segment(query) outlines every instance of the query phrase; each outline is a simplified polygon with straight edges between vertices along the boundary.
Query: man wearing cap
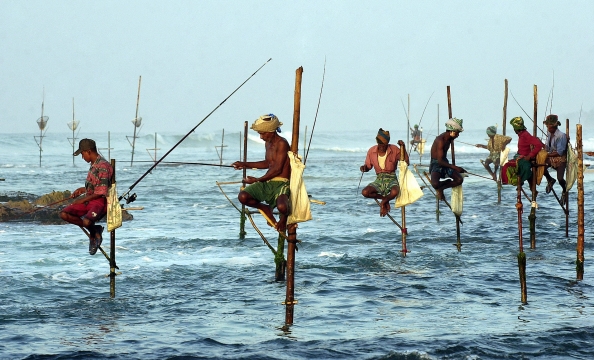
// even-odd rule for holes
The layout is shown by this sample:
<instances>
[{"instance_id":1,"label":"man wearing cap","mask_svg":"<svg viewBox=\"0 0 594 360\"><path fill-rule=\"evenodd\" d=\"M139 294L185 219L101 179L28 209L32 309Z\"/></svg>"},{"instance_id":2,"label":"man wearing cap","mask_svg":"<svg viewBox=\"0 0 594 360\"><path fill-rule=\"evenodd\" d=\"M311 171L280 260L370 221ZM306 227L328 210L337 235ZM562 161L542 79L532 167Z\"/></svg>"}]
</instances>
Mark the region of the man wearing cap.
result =
<instances>
[{"instance_id":1,"label":"man wearing cap","mask_svg":"<svg viewBox=\"0 0 594 360\"><path fill-rule=\"evenodd\" d=\"M435 189L439 200L445 200L443 190L447 188L452 188L460 185L464 182L461 174L467 171L458 166L449 163L447 157L447 153L451 145L452 141L456 139L463 130L462 123L463 119L451 118L445 124L447 131L437 136L431 147L431 160L429 170L431 177L431 186ZM444 178L450 178L443 181L440 180Z\"/></svg>"},{"instance_id":2,"label":"man wearing cap","mask_svg":"<svg viewBox=\"0 0 594 360\"><path fill-rule=\"evenodd\" d=\"M560 131L557 127L562 124L558 121L558 116L550 113L543 122L547 128L547 136L545 142L545 149L547 152L546 164L557 171L557 178L564 194L566 190L566 182L564 178L566 167L567 144L568 140L566 134ZM547 167L544 171L544 175L547 179L548 183L546 189L546 193L550 193L556 180L550 175Z\"/></svg>"},{"instance_id":3,"label":"man wearing cap","mask_svg":"<svg viewBox=\"0 0 594 360\"><path fill-rule=\"evenodd\" d=\"M261 169L268 169L264 175L259 178L248 176L243 181L250 186L246 186L238 195L239 201L244 205L256 208L262 211L278 231L285 233L287 218L290 212L289 199L290 191L289 182L291 171L288 153L290 146L286 139L278 135L282 124L274 114L266 114L257 119L250 127L259 133L260 137L265 143L265 159L257 162L245 162L237 161L231 165L236 169L250 168ZM275 206L281 215L276 223L273 213ZM267 205L262 203L266 201Z\"/></svg>"},{"instance_id":4,"label":"man wearing cap","mask_svg":"<svg viewBox=\"0 0 594 360\"><path fill-rule=\"evenodd\" d=\"M400 149L394 145L389 143L390 139L390 135L389 131L380 128L376 137L377 145L372 146L367 153L365 164L360 167L361 172L367 172L373 168L376 173L376 180L365 187L362 191L362 195L367 198L372 198L380 200L380 216L383 217L390 211L390 201L397 197L399 193L399 185L395 170L400 159ZM403 141L399 139L398 143L405 151L404 156L406 163L409 164L409 158Z\"/></svg>"},{"instance_id":5,"label":"man wearing cap","mask_svg":"<svg viewBox=\"0 0 594 360\"><path fill-rule=\"evenodd\" d=\"M500 161L500 154L510 142L511 142L512 138L507 136L497 134L497 126L489 126L486 131L487 135L489 136L489 140L487 145L480 144L476 144L476 147L483 148L489 150L490 154L485 160L481 160L481 162L485 168L493 178L497 182L497 176L496 174L499 167ZM490 165L492 163L494 164L494 168L492 171Z\"/></svg>"},{"instance_id":6,"label":"man wearing cap","mask_svg":"<svg viewBox=\"0 0 594 360\"><path fill-rule=\"evenodd\" d=\"M532 168L531 161L534 160L539 151L544 147L544 144L537 138L529 133L524 125L523 118L518 116L509 121L518 137L518 150L514 157L514 161L509 162L502 168L502 172L506 172L505 180L502 175L502 182L513 184L514 179L511 179L507 176L507 169L511 167L515 166L515 174L511 174L514 176L519 176L522 183L528 179L530 186L533 195L536 191L536 184L533 184L532 177Z\"/></svg>"},{"instance_id":7,"label":"man wearing cap","mask_svg":"<svg viewBox=\"0 0 594 360\"><path fill-rule=\"evenodd\" d=\"M60 212L60 217L65 221L86 228L89 233L89 251L90 255L94 255L101 244L103 227L94 223L104 217L107 211L107 196L113 173L113 169L110 163L98 154L95 141L91 139L82 139L79 143L79 147L77 151L73 153L73 156L82 155L83 160L91 164L85 183L85 186L77 189L72 193L71 198L77 198L84 193L85 196L74 201Z\"/></svg>"}]
</instances>

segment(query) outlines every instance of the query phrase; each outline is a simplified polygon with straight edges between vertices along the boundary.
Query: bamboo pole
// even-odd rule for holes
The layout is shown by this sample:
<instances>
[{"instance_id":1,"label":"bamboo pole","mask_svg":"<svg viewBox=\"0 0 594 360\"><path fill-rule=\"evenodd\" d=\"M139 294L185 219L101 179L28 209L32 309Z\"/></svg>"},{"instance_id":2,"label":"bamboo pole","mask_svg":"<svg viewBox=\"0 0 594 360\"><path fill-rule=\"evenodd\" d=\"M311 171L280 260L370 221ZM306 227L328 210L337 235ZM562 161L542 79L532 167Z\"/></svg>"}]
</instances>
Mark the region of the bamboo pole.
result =
<instances>
[{"instance_id":1,"label":"bamboo pole","mask_svg":"<svg viewBox=\"0 0 594 360\"><path fill-rule=\"evenodd\" d=\"M115 255L116 251L115 238L115 229L110 232L110 257L109 261L110 265L110 275L109 273L110 281L110 298L115 298L116 290L116 266ZM111 158L111 165L113 169L112 184L116 182L116 160Z\"/></svg>"},{"instance_id":2,"label":"bamboo pole","mask_svg":"<svg viewBox=\"0 0 594 360\"><path fill-rule=\"evenodd\" d=\"M503 106L502 127L502 132L503 136L506 136L507 113L508 88L508 81L506 78L504 81L504 102ZM498 197L497 204L501 204L501 197L502 185L501 181L502 175L502 166L499 166L499 174L497 183L498 189Z\"/></svg>"},{"instance_id":3,"label":"bamboo pole","mask_svg":"<svg viewBox=\"0 0 594 360\"><path fill-rule=\"evenodd\" d=\"M136 132L137 126L138 116L139 102L141 83L141 76L139 76L139 80L137 98L136 111L134 125L134 131L132 145L131 163L130 164L132 167L133 163L133 162L135 147Z\"/></svg>"},{"instance_id":4,"label":"bamboo pole","mask_svg":"<svg viewBox=\"0 0 594 360\"><path fill-rule=\"evenodd\" d=\"M524 252L523 246L522 229L522 215L523 211L522 196L522 190L521 179L518 175L517 196L517 201L516 206L518 214L518 232L519 248L519 252L517 256L518 261L519 275L521 291L521 300L523 304L527 303L526 271L526 256Z\"/></svg>"},{"instance_id":5,"label":"bamboo pole","mask_svg":"<svg viewBox=\"0 0 594 360\"><path fill-rule=\"evenodd\" d=\"M242 204L240 219L240 227L239 238L244 239L246 234L245 227L246 216L245 213L246 209L245 204ZM247 145L248 135L247 137L248 129L248 121L244 122L243 146L243 163L247 162ZM242 184L241 191L245 186L245 179L247 175L247 170L244 166L242 177ZM241 145L240 147L240 159L241 157Z\"/></svg>"},{"instance_id":6,"label":"bamboo pole","mask_svg":"<svg viewBox=\"0 0 594 360\"><path fill-rule=\"evenodd\" d=\"M456 214L456 226L457 242L456 244L458 251L461 251L461 245L462 247L460 236L460 216ZM451 96L450 87L448 84L447 89L448 112L449 119L452 119L453 115L452 116L452 111ZM454 139L453 141L452 139L450 148L452 161L452 165L455 165L455 154Z\"/></svg>"},{"instance_id":7,"label":"bamboo pole","mask_svg":"<svg viewBox=\"0 0 594 360\"><path fill-rule=\"evenodd\" d=\"M405 215L406 210L406 206L402 206L401 209L401 219L402 229L401 234L402 248L401 252L403 257L406 257L407 252L409 252L407 249L406 242L407 238L406 217L406 213ZM406 145L404 146L400 145L400 161L405 161L405 157ZM404 175L400 173L401 177Z\"/></svg>"},{"instance_id":8,"label":"bamboo pole","mask_svg":"<svg viewBox=\"0 0 594 360\"><path fill-rule=\"evenodd\" d=\"M537 196L536 191L532 191L532 200L531 209L529 217L530 229L530 249L536 249L536 200ZM537 137L537 120L538 98L538 92L537 85L534 85L533 90L533 136ZM532 166L532 178L531 180L532 184L531 188L536 189L536 178L535 173L536 167Z\"/></svg>"},{"instance_id":9,"label":"bamboo pole","mask_svg":"<svg viewBox=\"0 0 594 360\"><path fill-rule=\"evenodd\" d=\"M566 224L565 231L565 237L569 237L568 231L569 229L569 193L567 190L567 184L566 186L566 190L564 194L564 204L561 205L566 207L565 208ZM568 152L567 149L571 146L569 140L569 119L566 119L566 137L567 141L566 146L566 160ZM567 160L566 164L565 179L567 182L569 171L569 166L567 166L569 162Z\"/></svg>"},{"instance_id":10,"label":"bamboo pole","mask_svg":"<svg viewBox=\"0 0 594 360\"><path fill-rule=\"evenodd\" d=\"M288 229L288 236L287 240L288 244L287 249L287 265L286 269L287 275L286 298L284 303L286 306L285 324L289 325L293 324L294 306L296 303L294 296L294 281L295 259L295 251L297 239L297 224L289 224ZM300 116L301 89L303 67L299 67L296 71L296 75L294 99L293 127L292 134L291 151L297 154L298 152L299 128Z\"/></svg>"},{"instance_id":11,"label":"bamboo pole","mask_svg":"<svg viewBox=\"0 0 594 360\"><path fill-rule=\"evenodd\" d=\"M583 280L584 270L584 234L585 236L584 227L584 184L583 165L582 132L582 128L581 124L576 124L576 144L578 155L578 165L577 188L578 196L577 211L578 217L577 222L578 226L577 235L577 243L576 276L577 280Z\"/></svg>"},{"instance_id":12,"label":"bamboo pole","mask_svg":"<svg viewBox=\"0 0 594 360\"><path fill-rule=\"evenodd\" d=\"M440 201L437 195L438 194L435 194L436 204L436 219L438 223L440 220ZM437 121L439 127L439 104L437 104Z\"/></svg>"}]
</instances>

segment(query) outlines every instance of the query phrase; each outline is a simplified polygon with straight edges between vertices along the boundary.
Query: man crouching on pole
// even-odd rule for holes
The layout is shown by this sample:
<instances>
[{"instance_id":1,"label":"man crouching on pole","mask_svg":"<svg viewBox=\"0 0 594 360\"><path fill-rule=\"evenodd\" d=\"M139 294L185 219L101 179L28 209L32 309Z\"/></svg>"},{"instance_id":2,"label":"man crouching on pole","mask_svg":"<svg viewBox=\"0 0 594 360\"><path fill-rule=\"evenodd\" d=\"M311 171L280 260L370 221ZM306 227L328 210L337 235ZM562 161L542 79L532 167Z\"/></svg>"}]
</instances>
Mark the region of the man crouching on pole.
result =
<instances>
[{"instance_id":1,"label":"man crouching on pole","mask_svg":"<svg viewBox=\"0 0 594 360\"><path fill-rule=\"evenodd\" d=\"M245 162L237 161L231 165L236 169L251 168L268 170L260 179L248 175L243 181L250 186L246 186L238 195L239 201L244 205L256 208L262 211L278 231L284 233L286 229L287 218L290 210L289 203L290 188L289 181L291 173L290 162L288 155L290 147L286 139L278 135L282 124L274 114L266 114L257 119L250 128L259 133L260 137L265 143L265 159L257 162ZM279 222L276 222L273 213L275 206L280 214ZM266 201L267 205L262 203Z\"/></svg>"}]
</instances>

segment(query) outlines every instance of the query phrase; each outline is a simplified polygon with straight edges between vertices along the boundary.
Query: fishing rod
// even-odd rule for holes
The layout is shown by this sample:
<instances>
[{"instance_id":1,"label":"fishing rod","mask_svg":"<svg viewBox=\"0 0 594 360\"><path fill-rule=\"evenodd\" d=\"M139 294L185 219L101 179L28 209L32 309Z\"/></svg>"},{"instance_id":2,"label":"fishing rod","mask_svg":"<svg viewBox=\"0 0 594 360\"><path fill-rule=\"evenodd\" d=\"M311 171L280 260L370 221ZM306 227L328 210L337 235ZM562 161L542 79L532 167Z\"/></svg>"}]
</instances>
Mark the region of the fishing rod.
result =
<instances>
[{"instance_id":1,"label":"fishing rod","mask_svg":"<svg viewBox=\"0 0 594 360\"><path fill-rule=\"evenodd\" d=\"M49 204L41 207L36 208L30 211L23 213L22 216L30 214L39 210L47 208L52 206L75 198L71 197L68 197L68 198L63 199Z\"/></svg>"},{"instance_id":2,"label":"fishing rod","mask_svg":"<svg viewBox=\"0 0 594 360\"><path fill-rule=\"evenodd\" d=\"M189 165L201 165L208 166L223 167L227 167L231 168L234 166L230 165L215 164L196 162L186 162L168 161L164 161L160 163L163 164L170 164ZM148 160L142 161L138 161L138 160L134 162L148 162L152 163L155 161Z\"/></svg>"},{"instance_id":3,"label":"fishing rod","mask_svg":"<svg viewBox=\"0 0 594 360\"><path fill-rule=\"evenodd\" d=\"M526 115L532 122L535 122L526 112L523 108L519 103L515 97L513 93L510 88L510 92L512 96L512 97L516 103L522 110ZM540 130L542 134L547 133L541 129L537 123L536 127L537 125L538 130Z\"/></svg>"},{"instance_id":4,"label":"fishing rod","mask_svg":"<svg viewBox=\"0 0 594 360\"><path fill-rule=\"evenodd\" d=\"M317 119L320 103L322 95L323 88L325 76L326 66L326 57L324 63L323 75L319 97L315 116L314 121L312 128L312 133L311 131L309 142L304 160L303 164L305 165L307 160L308 155L311 144L311 142L315 128L315 126Z\"/></svg>"},{"instance_id":5,"label":"fishing rod","mask_svg":"<svg viewBox=\"0 0 594 360\"><path fill-rule=\"evenodd\" d=\"M471 173L467 171L465 171L466 174L475 176L483 178L490 180L497 181L492 178L491 178L484 176L473 173Z\"/></svg>"},{"instance_id":6,"label":"fishing rod","mask_svg":"<svg viewBox=\"0 0 594 360\"><path fill-rule=\"evenodd\" d=\"M262 69L273 58L270 58L262 65L230 94L218 105L209 113L193 128L184 136L169 150L156 162L135 182L130 186L126 192L119 196L118 201L120 201L124 198L127 203L133 202L136 198L136 194L134 194L127 196L137 184L141 181L167 156L205 121L208 118L234 94L246 83Z\"/></svg>"}]
</instances>

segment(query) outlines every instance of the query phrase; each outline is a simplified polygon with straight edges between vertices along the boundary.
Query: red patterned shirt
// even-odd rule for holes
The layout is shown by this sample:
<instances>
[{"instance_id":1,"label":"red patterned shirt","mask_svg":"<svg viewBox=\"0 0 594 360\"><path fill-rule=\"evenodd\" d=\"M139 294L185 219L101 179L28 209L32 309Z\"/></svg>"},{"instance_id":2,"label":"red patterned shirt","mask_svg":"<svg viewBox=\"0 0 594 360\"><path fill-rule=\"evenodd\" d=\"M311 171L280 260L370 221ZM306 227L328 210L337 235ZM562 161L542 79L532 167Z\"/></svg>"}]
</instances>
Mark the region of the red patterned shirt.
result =
<instances>
[{"instance_id":1,"label":"red patterned shirt","mask_svg":"<svg viewBox=\"0 0 594 360\"><path fill-rule=\"evenodd\" d=\"M387 150L387 154L385 162L385 168L383 169L379 166L378 155L378 146L376 145L371 147L368 151L367 156L365 162L365 166L369 169L374 168L376 173L376 174L383 173L395 173L398 161L400 160L400 151L398 147L392 144L389 144Z\"/></svg>"},{"instance_id":2,"label":"red patterned shirt","mask_svg":"<svg viewBox=\"0 0 594 360\"><path fill-rule=\"evenodd\" d=\"M113 173L113 169L110 163L100 156L98 156L95 162L91 166L88 173L85 184L86 192L87 196L94 194L98 194L107 196L108 190L111 184L111 180Z\"/></svg>"}]
</instances>

